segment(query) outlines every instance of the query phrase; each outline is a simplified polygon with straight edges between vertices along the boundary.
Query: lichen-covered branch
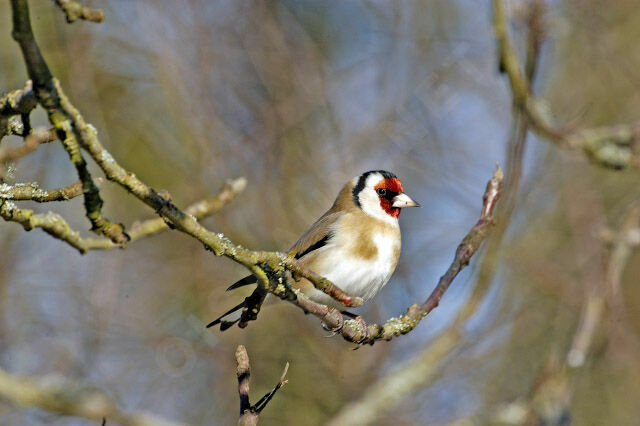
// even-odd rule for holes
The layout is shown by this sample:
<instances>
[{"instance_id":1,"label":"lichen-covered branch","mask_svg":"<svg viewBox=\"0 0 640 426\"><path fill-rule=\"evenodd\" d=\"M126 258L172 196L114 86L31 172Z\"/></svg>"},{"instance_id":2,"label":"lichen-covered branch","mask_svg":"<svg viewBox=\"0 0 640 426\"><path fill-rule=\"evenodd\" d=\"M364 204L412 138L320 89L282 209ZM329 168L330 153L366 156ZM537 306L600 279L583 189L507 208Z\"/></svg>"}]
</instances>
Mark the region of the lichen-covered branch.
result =
<instances>
[{"instance_id":1,"label":"lichen-covered branch","mask_svg":"<svg viewBox=\"0 0 640 426\"><path fill-rule=\"evenodd\" d=\"M0 199L5 200L23 201L28 200L38 202L66 201L76 197L82 195L82 183L78 181L73 184L63 188L48 190L41 189L36 182L24 183L10 185L4 184L0 184Z\"/></svg>"},{"instance_id":2,"label":"lichen-covered branch","mask_svg":"<svg viewBox=\"0 0 640 426\"><path fill-rule=\"evenodd\" d=\"M12 91L0 97L0 139L6 135L15 134L24 135L28 133L28 123L24 123L17 120L12 120L18 115L24 118L36 107L37 101L33 91L31 81L27 81L25 88Z\"/></svg>"},{"instance_id":3,"label":"lichen-covered branch","mask_svg":"<svg viewBox=\"0 0 640 426\"><path fill-rule=\"evenodd\" d=\"M92 9L83 5L79 2L74 0L55 0L55 2L62 10L65 14L67 22L72 23L79 19L98 23L104 21L104 11L100 9Z\"/></svg>"},{"instance_id":4,"label":"lichen-covered branch","mask_svg":"<svg viewBox=\"0 0 640 426\"><path fill-rule=\"evenodd\" d=\"M74 382L59 376L46 376L38 379L29 377L12 375L0 367L0 397L17 405L28 407L34 407L67 416L74 416L95 421L97 425L105 419L108 424L119 424L133 426L187 426L182 423L170 422L147 413L137 412L130 413L119 410L116 402L102 390Z\"/></svg>"},{"instance_id":5,"label":"lichen-covered branch","mask_svg":"<svg viewBox=\"0 0 640 426\"><path fill-rule=\"evenodd\" d=\"M54 126L62 143L77 171L79 179L83 182L84 203L87 217L91 223L93 231L109 238L116 244L124 246L129 238L121 224L113 223L103 216L102 211L103 201L82 155L78 141L79 136L69 120L70 114L60 103L59 97L53 82L53 77L45 61L35 40L31 26L28 5L26 0L11 0L13 24L13 37L20 46L29 76L33 82L33 86L36 97L41 106L47 111L50 121Z\"/></svg>"},{"instance_id":6,"label":"lichen-covered branch","mask_svg":"<svg viewBox=\"0 0 640 426\"><path fill-rule=\"evenodd\" d=\"M640 168L640 148L639 143L640 135L637 125L615 125L589 129L567 130L559 129L552 124L548 115L543 107L543 101L533 96L508 33L508 22L504 2L500 0L493 0L493 27L498 47L498 54L501 67L507 74L511 89L514 104L524 112L534 132L540 136L549 140L564 149L584 152L592 162L606 168L615 169Z\"/></svg>"},{"instance_id":7,"label":"lichen-covered branch","mask_svg":"<svg viewBox=\"0 0 640 426\"><path fill-rule=\"evenodd\" d=\"M36 214L33 210L27 209L20 209L11 201L7 201L0 198L0 216L6 221L14 222L22 225L26 231L30 231L36 228L40 228L53 237L61 240L67 243L82 253L86 253L85 243L79 232L72 229L70 225L58 214L51 212Z\"/></svg>"},{"instance_id":8,"label":"lichen-covered branch","mask_svg":"<svg viewBox=\"0 0 640 426\"><path fill-rule=\"evenodd\" d=\"M279 389L287 383L285 377L290 363L286 364L278 382L271 391L266 394L255 404L251 406L249 397L250 383L250 376L251 372L249 358L246 349L243 345L238 345L235 355L237 364L238 391L240 402L240 416L238 422L238 426L254 426L258 424L259 415Z\"/></svg>"},{"instance_id":9,"label":"lichen-covered branch","mask_svg":"<svg viewBox=\"0 0 640 426\"><path fill-rule=\"evenodd\" d=\"M36 150L40 144L51 142L57 139L55 131L51 130L34 130L24 138L24 143L17 147L10 147L6 146L0 148L0 178L3 174L4 166L6 163L16 161Z\"/></svg>"},{"instance_id":10,"label":"lichen-covered branch","mask_svg":"<svg viewBox=\"0 0 640 426\"><path fill-rule=\"evenodd\" d=\"M36 213L32 210L19 208L11 200L56 201L60 201L67 197L72 198L82 192L82 186L80 182L76 183L66 188L48 191L39 189L35 184L12 185L0 184L0 215L4 220L20 224L28 232L38 227L55 238L65 242L83 254L91 250L109 249L119 247L107 238L83 238L79 232L73 229L63 217L53 212L41 213ZM246 186L246 181L243 177L228 181L217 195L193 204L186 209L187 213L199 219L205 218L215 213L235 198ZM156 218L141 222L132 227L132 241L156 234L169 228L162 219Z\"/></svg>"},{"instance_id":11,"label":"lichen-covered branch","mask_svg":"<svg viewBox=\"0 0 640 426\"><path fill-rule=\"evenodd\" d=\"M25 83L25 88L12 91L3 96L0 97L0 116L8 116L26 114L30 113L37 105L37 101L32 89L32 84L30 80Z\"/></svg>"},{"instance_id":12,"label":"lichen-covered branch","mask_svg":"<svg viewBox=\"0 0 640 426\"><path fill-rule=\"evenodd\" d=\"M214 214L230 202L240 193L246 188L246 179L242 177L232 180L228 180L218 194L190 205L185 209L185 213L201 220ZM161 218L155 218L135 223L130 227L128 232L132 242L142 238L160 233L169 229L167 223ZM110 240L105 238L85 238L85 248L88 250L104 250L119 247Z\"/></svg>"}]
</instances>

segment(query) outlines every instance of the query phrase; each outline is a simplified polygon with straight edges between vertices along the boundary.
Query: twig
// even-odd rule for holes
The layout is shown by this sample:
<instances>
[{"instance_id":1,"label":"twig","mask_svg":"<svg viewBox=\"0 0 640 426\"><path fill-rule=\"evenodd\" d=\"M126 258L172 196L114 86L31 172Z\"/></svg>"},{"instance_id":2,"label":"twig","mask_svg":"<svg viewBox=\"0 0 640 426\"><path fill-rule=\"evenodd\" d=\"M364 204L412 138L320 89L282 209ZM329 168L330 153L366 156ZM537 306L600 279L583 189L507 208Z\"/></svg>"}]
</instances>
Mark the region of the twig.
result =
<instances>
[{"instance_id":1,"label":"twig","mask_svg":"<svg viewBox=\"0 0 640 426\"><path fill-rule=\"evenodd\" d=\"M4 399L25 407L35 407L62 415L79 417L98 422L102 422L104 417L114 424L124 424L132 426L187 426L182 423L170 422L147 413L129 413L121 411L114 400L101 390L68 380L59 376L48 376L38 379L22 376L13 375L0 368L0 395Z\"/></svg>"},{"instance_id":2,"label":"twig","mask_svg":"<svg viewBox=\"0 0 640 426\"><path fill-rule=\"evenodd\" d=\"M199 220L206 218L216 213L229 203L240 193L246 188L246 179L242 177L232 180L228 180L218 194L209 198L199 201L189 206L185 209L185 213L194 217ZM167 223L161 218L155 218L135 223L130 227L128 232L132 242L136 241L142 238L154 235L169 229ZM120 247L111 241L105 238L85 238L86 250L104 250Z\"/></svg>"},{"instance_id":3,"label":"twig","mask_svg":"<svg viewBox=\"0 0 640 426\"><path fill-rule=\"evenodd\" d=\"M83 182L83 191L86 214L92 226L91 230L107 237L116 244L124 246L129 239L121 224L113 223L106 219L101 212L103 201L90 173L79 147L77 129L73 127L70 121L70 116L73 112L65 109L60 103L60 99L53 81L53 77L45 61L35 40L31 26L28 5L26 0L11 0L13 24L13 37L20 46L29 76L32 81L36 97L38 101L48 113L49 119L56 129L62 143L77 171L79 179Z\"/></svg>"},{"instance_id":4,"label":"twig","mask_svg":"<svg viewBox=\"0 0 640 426\"><path fill-rule=\"evenodd\" d=\"M81 253L87 252L84 241L79 232L72 229L62 216L52 212L37 214L32 210L28 209L20 209L11 201L6 201L0 198L0 215L4 220L19 223L26 231L30 231L35 228L39 228L55 238L65 242L70 245Z\"/></svg>"},{"instance_id":5,"label":"twig","mask_svg":"<svg viewBox=\"0 0 640 426\"><path fill-rule=\"evenodd\" d=\"M25 137L24 144L15 148L3 147L0 151L0 165L4 164L8 162L15 161L29 154L37 149L40 144L47 143L57 140L56 132L52 129L50 130L35 130Z\"/></svg>"},{"instance_id":6,"label":"twig","mask_svg":"<svg viewBox=\"0 0 640 426\"><path fill-rule=\"evenodd\" d=\"M13 116L20 115L24 118L36 107L37 101L33 91L31 81L27 81L25 88L12 91L0 98L0 139L6 135L13 134L18 134L25 135L29 133L29 127L28 123L21 123L18 121L12 122L14 118Z\"/></svg>"},{"instance_id":7,"label":"twig","mask_svg":"<svg viewBox=\"0 0 640 426\"><path fill-rule=\"evenodd\" d=\"M85 6L74 0L55 0L55 2L65 14L68 23L72 23L78 19L99 23L104 20L104 11L100 9L92 9Z\"/></svg>"},{"instance_id":8,"label":"twig","mask_svg":"<svg viewBox=\"0 0 640 426\"><path fill-rule=\"evenodd\" d=\"M21 186L0 185L0 215L4 220L19 223L28 232L38 227L55 238L65 242L84 254L91 250L109 249L119 247L107 238L83 238L79 232L71 228L64 218L58 214L51 212L37 214L31 209L20 209L10 200L27 199L37 201L53 201L56 196L71 196L75 190L82 191L82 185L78 182L72 186L58 190L50 191L39 190L29 185ZM227 182L218 194L208 199L197 202L187 208L188 213L193 213L196 218L201 219L209 216L217 212L234 198L246 185L246 181L243 177ZM132 228L133 241L164 231L169 228L162 220L157 218L145 221ZM32 192L33 197L19 197Z\"/></svg>"},{"instance_id":9,"label":"twig","mask_svg":"<svg viewBox=\"0 0 640 426\"><path fill-rule=\"evenodd\" d=\"M640 244L640 205L633 205L626 214L618 230L613 235L613 239L609 241L610 247L609 257L606 263L604 282L590 291L584 304L578 328L574 335L572 344L567 356L567 364L574 368L581 367L584 363L591 347L594 335L601 325L606 309L607 302L612 303L613 299L619 294L622 274L630 256L635 248Z\"/></svg>"},{"instance_id":10,"label":"twig","mask_svg":"<svg viewBox=\"0 0 640 426\"><path fill-rule=\"evenodd\" d=\"M82 195L82 182L78 181L71 185L63 188L51 190L46 190L40 189L38 185L32 182L24 184L13 184L15 185L0 184L0 199L8 200L21 201L28 200L38 202L66 201L76 197Z\"/></svg>"},{"instance_id":11,"label":"twig","mask_svg":"<svg viewBox=\"0 0 640 426\"><path fill-rule=\"evenodd\" d=\"M25 88L12 91L1 97L0 98L0 116L6 116L27 114L33 110L37 105L37 101L34 93L32 89L32 84L30 80L25 83Z\"/></svg>"},{"instance_id":12,"label":"twig","mask_svg":"<svg viewBox=\"0 0 640 426\"><path fill-rule=\"evenodd\" d=\"M255 404L251 406L249 397L250 383L250 364L248 354L245 347L239 344L235 354L237 366L238 391L240 402L240 416L238 421L238 425L243 426L254 426L258 423L259 415L280 388L287 383L285 377L289 367L289 363L287 362L281 375L280 379L271 391L266 394Z\"/></svg>"},{"instance_id":13,"label":"twig","mask_svg":"<svg viewBox=\"0 0 640 426\"><path fill-rule=\"evenodd\" d=\"M640 168L640 154L638 144L639 135L637 126L617 125L595 128L570 131L557 129L550 121L547 114L543 112L542 101L534 97L523 73L516 53L508 35L508 23L504 4L502 0L493 0L493 26L498 46L499 62L508 76L513 98L514 104L524 112L534 132L540 136L549 140L564 149L573 150L581 150L595 163L603 167L613 169L622 169L630 167Z\"/></svg>"}]
</instances>

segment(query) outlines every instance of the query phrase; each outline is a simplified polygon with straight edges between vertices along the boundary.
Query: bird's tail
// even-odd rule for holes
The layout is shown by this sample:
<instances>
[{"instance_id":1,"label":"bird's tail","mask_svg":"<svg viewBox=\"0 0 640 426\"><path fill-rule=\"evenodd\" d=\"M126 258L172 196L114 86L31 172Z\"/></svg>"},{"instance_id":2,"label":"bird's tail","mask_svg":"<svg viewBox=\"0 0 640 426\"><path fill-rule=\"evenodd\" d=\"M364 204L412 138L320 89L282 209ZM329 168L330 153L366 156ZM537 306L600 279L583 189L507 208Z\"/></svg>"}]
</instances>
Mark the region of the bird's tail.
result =
<instances>
[{"instance_id":1,"label":"bird's tail","mask_svg":"<svg viewBox=\"0 0 640 426\"><path fill-rule=\"evenodd\" d=\"M245 327L248 321L255 320L265 298L267 292L258 286L249 297L245 298L243 302L230 309L218 318L207 325L207 329L220 324L220 331L224 331L240 321L240 327ZM227 291L248 285L253 284L257 282L257 277L250 275L238 281L229 287ZM251 312L248 312L243 319L243 312L245 312L247 307L250 307Z\"/></svg>"},{"instance_id":2,"label":"bird's tail","mask_svg":"<svg viewBox=\"0 0 640 426\"><path fill-rule=\"evenodd\" d=\"M237 305L226 312L215 320L208 324L206 327L209 328L220 324L220 330L224 331L232 326L238 322L241 318L242 313L242 309L247 306L245 300L243 302Z\"/></svg>"}]
</instances>

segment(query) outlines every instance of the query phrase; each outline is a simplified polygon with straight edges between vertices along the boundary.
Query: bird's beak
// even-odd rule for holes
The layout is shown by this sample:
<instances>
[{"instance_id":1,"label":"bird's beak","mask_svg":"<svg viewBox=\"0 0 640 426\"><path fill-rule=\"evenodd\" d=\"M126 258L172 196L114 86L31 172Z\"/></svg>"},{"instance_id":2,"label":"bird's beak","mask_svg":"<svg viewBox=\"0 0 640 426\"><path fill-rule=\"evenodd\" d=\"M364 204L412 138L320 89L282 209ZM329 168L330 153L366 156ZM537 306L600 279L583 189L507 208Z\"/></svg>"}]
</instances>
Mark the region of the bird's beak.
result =
<instances>
[{"instance_id":1,"label":"bird's beak","mask_svg":"<svg viewBox=\"0 0 640 426\"><path fill-rule=\"evenodd\" d=\"M393 201L392 206L393 207L397 208L412 207L420 207L420 204L415 201L407 195L404 193L399 193L399 194L395 196L392 200Z\"/></svg>"}]
</instances>

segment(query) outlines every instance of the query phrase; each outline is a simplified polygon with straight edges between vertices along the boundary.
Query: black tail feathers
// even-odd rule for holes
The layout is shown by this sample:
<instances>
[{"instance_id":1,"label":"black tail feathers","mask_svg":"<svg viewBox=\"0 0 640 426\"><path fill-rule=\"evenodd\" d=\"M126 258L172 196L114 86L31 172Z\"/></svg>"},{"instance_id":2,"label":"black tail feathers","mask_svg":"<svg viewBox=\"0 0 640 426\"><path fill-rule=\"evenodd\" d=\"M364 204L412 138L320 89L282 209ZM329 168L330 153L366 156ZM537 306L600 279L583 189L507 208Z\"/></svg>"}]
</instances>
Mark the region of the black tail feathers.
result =
<instances>
[{"instance_id":1,"label":"black tail feathers","mask_svg":"<svg viewBox=\"0 0 640 426\"><path fill-rule=\"evenodd\" d=\"M228 291L236 289L238 289L237 288L252 284L257 283L257 279L254 275L250 275L241 279L230 286L225 290Z\"/></svg>"},{"instance_id":2,"label":"black tail feathers","mask_svg":"<svg viewBox=\"0 0 640 426\"><path fill-rule=\"evenodd\" d=\"M205 327L209 328L220 324L220 331L224 331L240 321L243 310L247 305L247 299L254 299L257 297L259 299L257 303L258 311L266 293L259 289L255 289L251 296L241 303L226 312L218 318L210 323ZM228 287L227 291L233 290L245 286L257 283L257 279L253 274L245 277Z\"/></svg>"},{"instance_id":3,"label":"black tail feathers","mask_svg":"<svg viewBox=\"0 0 640 426\"><path fill-rule=\"evenodd\" d=\"M220 324L220 331L225 331L226 330L238 322L241 318L242 310L246 305L245 300L243 302L237 305L226 312L218 318L207 325L206 327L209 328Z\"/></svg>"}]
</instances>

